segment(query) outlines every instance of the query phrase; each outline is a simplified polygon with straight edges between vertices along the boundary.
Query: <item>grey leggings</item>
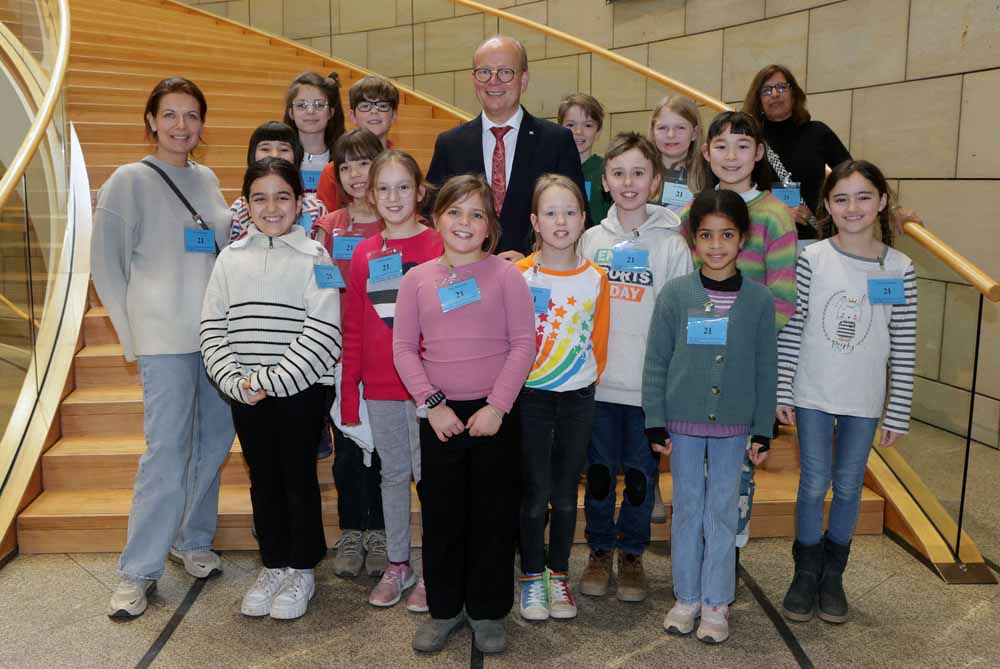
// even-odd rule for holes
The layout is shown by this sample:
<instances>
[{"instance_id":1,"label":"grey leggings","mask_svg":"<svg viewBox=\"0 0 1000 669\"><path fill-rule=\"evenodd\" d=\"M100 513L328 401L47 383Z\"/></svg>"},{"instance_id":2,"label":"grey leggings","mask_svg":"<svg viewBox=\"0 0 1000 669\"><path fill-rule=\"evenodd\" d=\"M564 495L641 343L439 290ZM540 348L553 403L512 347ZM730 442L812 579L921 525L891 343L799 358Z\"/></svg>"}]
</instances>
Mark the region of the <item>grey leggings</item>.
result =
<instances>
[{"instance_id":1,"label":"grey leggings","mask_svg":"<svg viewBox=\"0 0 1000 669\"><path fill-rule=\"evenodd\" d=\"M411 505L410 480L420 481L420 459L419 426L414 402L394 400L366 400L371 424L374 445L381 461L381 482L382 502L386 533L388 559L392 562L409 561L411 541Z\"/></svg>"}]
</instances>

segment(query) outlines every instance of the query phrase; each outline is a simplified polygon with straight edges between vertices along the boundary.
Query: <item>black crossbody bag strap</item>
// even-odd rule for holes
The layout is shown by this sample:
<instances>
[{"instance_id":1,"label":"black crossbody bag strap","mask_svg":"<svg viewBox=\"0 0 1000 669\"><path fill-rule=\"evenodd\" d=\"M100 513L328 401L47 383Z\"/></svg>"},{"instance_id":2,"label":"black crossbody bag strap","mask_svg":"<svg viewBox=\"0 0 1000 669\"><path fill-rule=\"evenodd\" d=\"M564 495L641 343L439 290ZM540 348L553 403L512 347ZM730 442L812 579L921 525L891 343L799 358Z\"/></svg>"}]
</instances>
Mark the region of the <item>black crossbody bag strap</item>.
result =
<instances>
[{"instance_id":1,"label":"black crossbody bag strap","mask_svg":"<svg viewBox=\"0 0 1000 669\"><path fill-rule=\"evenodd\" d=\"M162 169L150 161L144 159L140 162L157 172L178 198L190 213L194 221L204 230L211 230L176 185ZM217 241L215 244L215 254L218 255L220 251ZM214 230L213 232L213 241L214 239Z\"/></svg>"}]
</instances>

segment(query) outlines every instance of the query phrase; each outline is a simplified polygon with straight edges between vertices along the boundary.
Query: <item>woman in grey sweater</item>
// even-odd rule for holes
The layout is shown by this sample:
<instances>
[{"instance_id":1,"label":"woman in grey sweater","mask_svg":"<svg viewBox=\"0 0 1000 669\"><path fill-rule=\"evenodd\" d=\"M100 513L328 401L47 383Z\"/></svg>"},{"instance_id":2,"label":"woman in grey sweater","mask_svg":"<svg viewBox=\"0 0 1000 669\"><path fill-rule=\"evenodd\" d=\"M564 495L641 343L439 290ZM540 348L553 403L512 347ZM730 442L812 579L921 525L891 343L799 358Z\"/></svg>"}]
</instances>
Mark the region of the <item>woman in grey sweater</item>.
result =
<instances>
[{"instance_id":1,"label":"woman in grey sweater","mask_svg":"<svg viewBox=\"0 0 1000 669\"><path fill-rule=\"evenodd\" d=\"M229 213L214 172L189 160L199 141L208 105L196 84L179 77L159 81L148 98L144 116L147 134L155 143L155 153L139 162L120 167L101 188L96 206L92 242L92 278L112 322L127 360L138 360L143 392L146 448L136 473L126 546L120 558L121 579L111 599L109 616L128 619L143 614L149 593L163 573L166 555L180 562L193 577L206 578L221 571L220 558L210 550L216 529L220 467L233 443L234 431L228 403L209 380L201 360L199 334L201 305L220 245L228 240Z\"/></svg>"}]
</instances>

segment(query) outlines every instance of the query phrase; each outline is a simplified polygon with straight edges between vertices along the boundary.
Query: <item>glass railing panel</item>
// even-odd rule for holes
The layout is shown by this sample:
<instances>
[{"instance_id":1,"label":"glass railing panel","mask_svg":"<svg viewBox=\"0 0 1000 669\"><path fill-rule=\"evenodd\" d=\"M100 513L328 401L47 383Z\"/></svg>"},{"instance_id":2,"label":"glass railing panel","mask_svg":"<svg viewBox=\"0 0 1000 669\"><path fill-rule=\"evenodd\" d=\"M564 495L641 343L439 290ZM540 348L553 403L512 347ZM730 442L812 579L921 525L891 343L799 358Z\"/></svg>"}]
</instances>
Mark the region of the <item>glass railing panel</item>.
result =
<instances>
[{"instance_id":1,"label":"glass railing panel","mask_svg":"<svg viewBox=\"0 0 1000 669\"><path fill-rule=\"evenodd\" d=\"M45 3L38 1L34 2L23 0L0 0L0 21L13 35L31 57L50 73L56 50L54 44L56 37L47 24ZM50 51L50 56L46 59L46 51ZM47 42L54 42L51 46L47 47Z\"/></svg>"},{"instance_id":2,"label":"glass railing panel","mask_svg":"<svg viewBox=\"0 0 1000 669\"><path fill-rule=\"evenodd\" d=\"M886 460L914 496L948 545L955 551L957 546L957 527L964 495L965 502L964 529L978 543L987 537L983 533L996 535L996 516L982 504L986 499L973 500L964 486L976 343L979 334L978 313L980 293L942 261L911 239L903 237L896 246L914 260L918 278L918 313L916 365L911 432L901 439L894 453L879 448ZM973 441L968 447L970 462L994 460L993 474L1000 473L995 430L988 438L983 430L973 428ZM976 395L977 415L987 408L992 400Z\"/></svg>"},{"instance_id":3,"label":"glass railing panel","mask_svg":"<svg viewBox=\"0 0 1000 669\"><path fill-rule=\"evenodd\" d=\"M0 432L6 427L25 381L26 377L34 378L34 370L31 365L33 348L36 333L30 318L31 311L26 307L31 288L28 281L27 263L28 245L26 236L27 224L27 213L25 192L22 186L14 191L0 211Z\"/></svg>"}]
</instances>

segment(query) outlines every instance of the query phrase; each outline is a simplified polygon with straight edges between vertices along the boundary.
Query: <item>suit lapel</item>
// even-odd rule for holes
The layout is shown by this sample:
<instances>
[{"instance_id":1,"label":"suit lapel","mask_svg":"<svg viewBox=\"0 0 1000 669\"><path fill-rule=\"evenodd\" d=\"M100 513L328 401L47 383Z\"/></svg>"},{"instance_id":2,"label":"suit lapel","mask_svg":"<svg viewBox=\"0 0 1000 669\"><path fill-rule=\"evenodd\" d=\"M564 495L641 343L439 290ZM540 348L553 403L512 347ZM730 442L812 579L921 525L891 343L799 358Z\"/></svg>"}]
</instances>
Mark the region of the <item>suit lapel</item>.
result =
<instances>
[{"instance_id":1,"label":"suit lapel","mask_svg":"<svg viewBox=\"0 0 1000 669\"><path fill-rule=\"evenodd\" d=\"M523 198L533 185L529 183L531 171L529 167L533 162L538 140L536 119L525 110L515 146L515 154L505 198L511 196Z\"/></svg>"},{"instance_id":2,"label":"suit lapel","mask_svg":"<svg viewBox=\"0 0 1000 669\"><path fill-rule=\"evenodd\" d=\"M485 167L483 157L483 153L482 134L483 130L482 119L482 113L467 124L463 126L461 143L467 156L462 159L464 165L468 166L468 170L462 170L462 172L470 172L474 174L485 174Z\"/></svg>"}]
</instances>

